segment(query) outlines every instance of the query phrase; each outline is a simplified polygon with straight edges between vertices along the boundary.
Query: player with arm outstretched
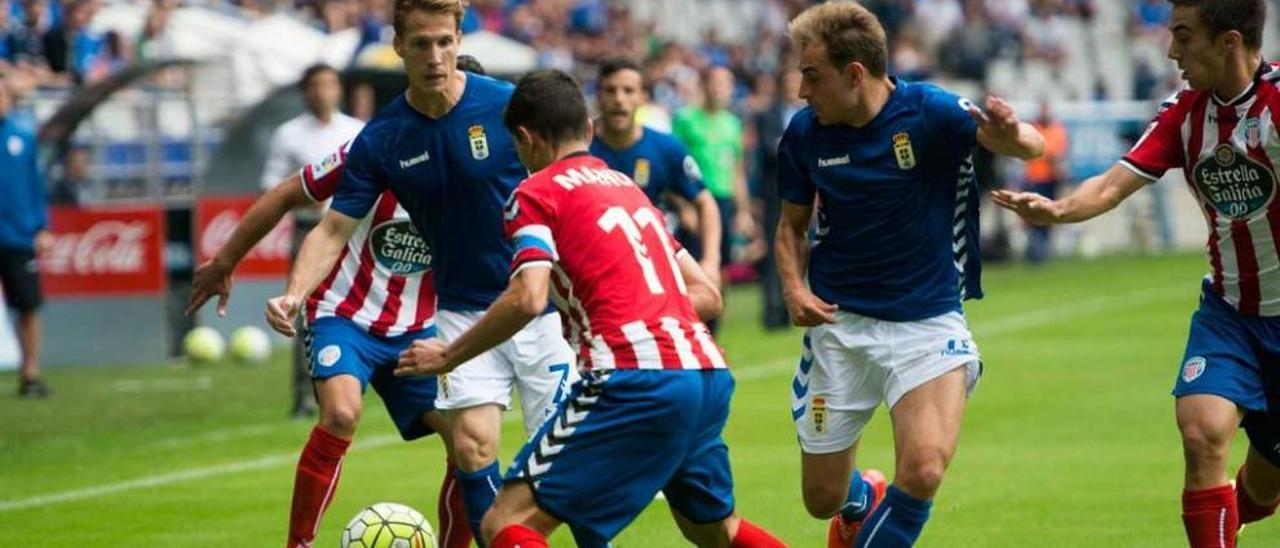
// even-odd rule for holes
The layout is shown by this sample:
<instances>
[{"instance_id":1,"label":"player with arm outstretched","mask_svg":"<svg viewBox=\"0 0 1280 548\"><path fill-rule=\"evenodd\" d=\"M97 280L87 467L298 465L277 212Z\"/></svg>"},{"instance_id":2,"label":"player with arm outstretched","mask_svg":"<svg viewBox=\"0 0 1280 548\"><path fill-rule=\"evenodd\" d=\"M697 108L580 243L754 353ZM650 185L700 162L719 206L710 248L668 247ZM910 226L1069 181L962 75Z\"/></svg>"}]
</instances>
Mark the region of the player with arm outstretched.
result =
<instances>
[{"instance_id":1,"label":"player with arm outstretched","mask_svg":"<svg viewBox=\"0 0 1280 548\"><path fill-rule=\"evenodd\" d=\"M977 191L970 154L978 144L998 153L1027 158L1041 154L1044 142L1031 125L1020 123L1006 103L991 97L985 114L968 101L932 85L910 83L888 76L885 31L872 13L854 2L831 2L807 9L790 23L790 35L800 52L801 95L810 105L793 116L779 144L779 188L783 211L776 237L777 263L787 305L796 326L808 327L792 389L792 411L802 452L802 486L806 508L815 518L831 518L828 546L910 546L918 539L954 451L967 398L981 374L981 361L963 315L962 300L982 297L977 230ZM882 401L889 409L895 440L895 479L886 489L883 475L869 470L865 478L853 466L861 431ZM810 244L809 227L817 207L817 238Z\"/></svg>"},{"instance_id":2,"label":"player with arm outstretched","mask_svg":"<svg viewBox=\"0 0 1280 548\"><path fill-rule=\"evenodd\" d=\"M336 489L342 463L361 416L363 390L372 383L404 439L411 440L437 432L448 446L448 423L435 406L437 379L401 379L390 375L398 355L411 341L435 336L435 295L432 283L430 249L411 224L405 211L388 191L379 197L375 210L363 218L324 282L307 298L305 346L321 414L303 450L295 477L287 547L309 546L314 540L320 521ZM322 204L336 192L346 156L346 146L318 162L311 164L274 186L251 207L225 244L212 258L196 269L188 315L216 295L218 314L225 314L232 284L231 273L246 254L292 209ZM462 499L455 482L453 462L448 461L440 490L437 511L441 547L464 548L471 543L470 529L464 522Z\"/></svg>"},{"instance_id":3,"label":"player with arm outstretched","mask_svg":"<svg viewBox=\"0 0 1280 548\"><path fill-rule=\"evenodd\" d=\"M1175 61L1189 86L1165 101L1144 135L1127 155L1105 173L1085 181L1073 194L1055 201L1034 194L999 191L993 194L994 201L1037 225L1079 222L1101 215L1172 169L1182 169L1209 227L1207 251L1211 273L1203 280L1199 308L1193 315L1183 361L1173 392L1186 465L1182 516L1191 547L1235 546L1237 526L1273 515L1280 502L1280 378L1274 370L1280 359L1280 198L1276 197L1280 154L1280 65L1264 62L1260 52L1266 5L1263 0L1174 0L1169 57ZM1235 432L1243 425L1251 445L1234 487L1228 482L1227 461Z\"/></svg>"},{"instance_id":4,"label":"player with arm outstretched","mask_svg":"<svg viewBox=\"0 0 1280 548\"><path fill-rule=\"evenodd\" d=\"M606 162L611 168L631 176L655 205L662 209L667 201L684 200L692 203L697 212L701 253L699 264L718 284L722 259L720 252L722 233L720 214L715 197L704 187L697 163L679 140L672 136L643 126L636 118L636 112L644 103L644 85L641 67L634 61L624 57L602 62L598 72L596 97L600 118L590 148L591 153Z\"/></svg>"},{"instance_id":5,"label":"player with arm outstretched","mask_svg":"<svg viewBox=\"0 0 1280 548\"><path fill-rule=\"evenodd\" d=\"M508 82L456 70L463 4L460 0L396 0L393 4L394 49L404 62L409 88L379 112L352 143L330 210L307 238L291 272L286 294L269 301L268 314L279 328L288 330L304 299L330 269L361 218L376 207L378 197L390 190L434 252L432 270L437 296L436 324L441 338L451 341L475 323L507 285L506 266L513 248L502 232L502 207L526 173L502 124L502 113L513 88ZM563 338L559 316L551 310L508 341L440 379L436 407L448 411L453 436L452 448L469 521L474 531L502 481L497 460L502 412L509 408L514 387L519 389L526 430L531 433L548 416L576 375L571 350Z\"/></svg>"},{"instance_id":6,"label":"player with arm outstretched","mask_svg":"<svg viewBox=\"0 0 1280 548\"><path fill-rule=\"evenodd\" d=\"M442 374L506 339L539 314L551 297L569 322L568 332L578 349L582 377L555 413L524 446L511 467L495 505L485 517L482 533L492 548L546 547L546 536L562 522L569 524L580 546L603 546L642 511L658 492L664 493L683 535L698 546L777 547L781 542L739 517L734 507L727 449L721 437L734 384L720 351L694 309L709 319L720 312L719 293L697 263L671 239L658 211L632 180L589 154L590 122L578 83L561 71L540 71L522 78L507 110L504 123L515 139L522 160L533 174L521 184L505 211L506 228L515 245L510 286L475 327L446 347L441 341L421 341L402 356L400 374ZM627 462L628 474L617 473L619 461Z\"/></svg>"}]
</instances>

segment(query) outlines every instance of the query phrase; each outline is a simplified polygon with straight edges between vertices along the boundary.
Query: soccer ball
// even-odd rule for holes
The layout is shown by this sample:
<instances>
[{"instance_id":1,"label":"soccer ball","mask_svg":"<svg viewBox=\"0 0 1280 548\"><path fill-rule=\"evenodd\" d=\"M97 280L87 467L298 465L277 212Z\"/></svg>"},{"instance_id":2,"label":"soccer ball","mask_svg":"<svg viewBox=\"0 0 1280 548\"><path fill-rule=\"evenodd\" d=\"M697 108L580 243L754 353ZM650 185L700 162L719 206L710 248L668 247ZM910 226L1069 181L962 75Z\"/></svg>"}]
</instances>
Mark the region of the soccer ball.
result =
<instances>
[{"instance_id":1,"label":"soccer ball","mask_svg":"<svg viewBox=\"0 0 1280 548\"><path fill-rule=\"evenodd\" d=\"M411 508L400 504L383 502L374 504L364 509L349 522L342 535L341 548L436 548L436 543L434 533L430 524L422 514Z\"/></svg>"},{"instance_id":2,"label":"soccer ball","mask_svg":"<svg viewBox=\"0 0 1280 548\"><path fill-rule=\"evenodd\" d=\"M236 329L230 336L229 351L232 358L239 362L247 364L257 364L263 362L269 357L271 350L271 340L265 331L255 326L246 326Z\"/></svg>"},{"instance_id":3,"label":"soccer ball","mask_svg":"<svg viewBox=\"0 0 1280 548\"><path fill-rule=\"evenodd\" d=\"M195 363L206 363L221 360L225 350L225 343L221 335L213 328L206 326L202 326L191 330L183 339L183 348L188 359Z\"/></svg>"}]
</instances>

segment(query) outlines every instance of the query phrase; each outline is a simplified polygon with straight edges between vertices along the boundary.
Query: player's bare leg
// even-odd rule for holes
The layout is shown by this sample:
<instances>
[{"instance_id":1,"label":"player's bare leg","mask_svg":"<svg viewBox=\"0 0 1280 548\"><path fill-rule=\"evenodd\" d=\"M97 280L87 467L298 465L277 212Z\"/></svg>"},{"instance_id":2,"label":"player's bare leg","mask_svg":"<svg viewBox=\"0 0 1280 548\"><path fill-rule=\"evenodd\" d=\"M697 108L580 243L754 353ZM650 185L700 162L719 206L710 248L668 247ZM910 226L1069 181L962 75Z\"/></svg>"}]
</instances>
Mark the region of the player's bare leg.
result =
<instances>
[{"instance_id":1,"label":"player's bare leg","mask_svg":"<svg viewBox=\"0 0 1280 548\"><path fill-rule=\"evenodd\" d=\"M1235 490L1241 526L1248 523L1262 520L1274 514L1280 504L1280 469L1262 456L1254 447L1250 446L1245 462L1237 474Z\"/></svg>"},{"instance_id":2,"label":"player's bare leg","mask_svg":"<svg viewBox=\"0 0 1280 548\"><path fill-rule=\"evenodd\" d=\"M287 547L308 546L314 540L320 520L332 499L340 476L342 462L360 419L362 411L361 384L354 376L343 374L314 382L320 406L319 420L302 452L296 469L287 543Z\"/></svg>"},{"instance_id":3,"label":"player's bare leg","mask_svg":"<svg viewBox=\"0 0 1280 548\"><path fill-rule=\"evenodd\" d=\"M437 521L439 529L439 544L441 548L465 548L471 545L472 535L466 519L465 508L455 475L456 467L452 457L453 453L452 427L450 421L437 409L422 414L422 422L438 434L445 447L448 456L446 468L438 494L437 505Z\"/></svg>"},{"instance_id":4,"label":"player's bare leg","mask_svg":"<svg viewBox=\"0 0 1280 548\"><path fill-rule=\"evenodd\" d=\"M826 519L835 515L844 503L849 486L844 482L832 480L835 478L848 478L852 474L858 442L849 448L839 452L820 454L802 453L802 496L807 511L815 518Z\"/></svg>"},{"instance_id":5,"label":"player's bare leg","mask_svg":"<svg viewBox=\"0 0 1280 548\"><path fill-rule=\"evenodd\" d=\"M501 485L501 476L498 470L497 457L501 423L501 408L495 404L486 404L452 411L449 416L452 427L453 448L452 453L454 462L458 469L457 475L466 506L467 521L474 535L479 536L481 520L494 499Z\"/></svg>"},{"instance_id":6,"label":"player's bare leg","mask_svg":"<svg viewBox=\"0 0 1280 548\"><path fill-rule=\"evenodd\" d=\"M1227 461L1231 444L1242 419L1242 413L1234 403L1219 396L1202 394L1179 397L1176 402L1176 416L1183 443L1185 463L1185 488L1190 491L1220 486L1228 483Z\"/></svg>"},{"instance_id":7,"label":"player's bare leg","mask_svg":"<svg viewBox=\"0 0 1280 548\"><path fill-rule=\"evenodd\" d=\"M526 482L511 482L504 485L483 519L481 530L486 546L493 548L536 548L548 546L546 539L561 522L538 507L531 487Z\"/></svg>"},{"instance_id":8,"label":"player's bare leg","mask_svg":"<svg viewBox=\"0 0 1280 548\"><path fill-rule=\"evenodd\" d=\"M730 516L716 522L699 524L693 521L672 507L671 513L684 538L699 548L765 548L782 547L786 545L764 530L744 519L735 510Z\"/></svg>"},{"instance_id":9,"label":"player's bare leg","mask_svg":"<svg viewBox=\"0 0 1280 548\"><path fill-rule=\"evenodd\" d=\"M1230 448L1243 414L1234 403L1220 396L1204 394L1193 394L1176 399L1176 416L1183 443L1185 463L1185 488L1182 495L1183 520L1190 545L1194 548L1205 546L1234 546L1239 519L1235 492L1228 483L1227 462Z\"/></svg>"},{"instance_id":10,"label":"player's bare leg","mask_svg":"<svg viewBox=\"0 0 1280 548\"><path fill-rule=\"evenodd\" d=\"M854 478L857 447L860 441L856 441L851 447L842 451L822 454L802 452L802 496L807 510L813 517L830 520L828 539L828 548L852 546L866 516L870 514L884 496L885 484L883 474L876 470L861 471L858 478ZM850 489L854 481L859 482L859 486L865 495L851 496Z\"/></svg>"},{"instance_id":11,"label":"player's bare leg","mask_svg":"<svg viewBox=\"0 0 1280 548\"><path fill-rule=\"evenodd\" d=\"M945 471L953 456L957 445L966 399L966 368L959 367L918 387L904 395L891 410L895 442L895 456L896 462L894 485L912 497L923 500L932 499L940 487Z\"/></svg>"},{"instance_id":12,"label":"player's bare leg","mask_svg":"<svg viewBox=\"0 0 1280 548\"><path fill-rule=\"evenodd\" d=\"M890 410L894 433L896 465L894 483L888 487L884 500L865 521L858 535L856 545L863 546L873 541L886 546L911 546L919 536L929 516L933 498L939 489L946 470L955 452L967 397L967 366L960 366L906 393Z\"/></svg>"},{"instance_id":13,"label":"player's bare leg","mask_svg":"<svg viewBox=\"0 0 1280 548\"><path fill-rule=\"evenodd\" d=\"M348 440L353 437L362 413L362 397L360 381L351 375L337 375L331 378L315 381L317 399L320 405L320 414L318 425L332 435Z\"/></svg>"}]
</instances>

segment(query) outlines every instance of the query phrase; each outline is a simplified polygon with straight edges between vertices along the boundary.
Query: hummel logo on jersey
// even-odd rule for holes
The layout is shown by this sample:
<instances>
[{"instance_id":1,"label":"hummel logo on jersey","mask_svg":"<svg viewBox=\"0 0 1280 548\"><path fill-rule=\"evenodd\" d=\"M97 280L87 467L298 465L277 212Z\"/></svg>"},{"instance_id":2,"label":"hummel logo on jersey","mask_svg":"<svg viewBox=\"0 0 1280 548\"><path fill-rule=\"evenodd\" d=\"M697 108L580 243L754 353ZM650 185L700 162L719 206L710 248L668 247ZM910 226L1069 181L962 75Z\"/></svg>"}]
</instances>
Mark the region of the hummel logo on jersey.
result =
<instances>
[{"instance_id":1,"label":"hummel logo on jersey","mask_svg":"<svg viewBox=\"0 0 1280 548\"><path fill-rule=\"evenodd\" d=\"M429 153L425 150L422 154L408 159L403 159L399 160L400 169L407 169L413 166L426 161L429 160Z\"/></svg>"},{"instance_id":2,"label":"hummel logo on jersey","mask_svg":"<svg viewBox=\"0 0 1280 548\"><path fill-rule=\"evenodd\" d=\"M833 158L819 158L818 163L819 167L828 167L846 165L850 163L850 156L847 154L842 156Z\"/></svg>"}]
</instances>

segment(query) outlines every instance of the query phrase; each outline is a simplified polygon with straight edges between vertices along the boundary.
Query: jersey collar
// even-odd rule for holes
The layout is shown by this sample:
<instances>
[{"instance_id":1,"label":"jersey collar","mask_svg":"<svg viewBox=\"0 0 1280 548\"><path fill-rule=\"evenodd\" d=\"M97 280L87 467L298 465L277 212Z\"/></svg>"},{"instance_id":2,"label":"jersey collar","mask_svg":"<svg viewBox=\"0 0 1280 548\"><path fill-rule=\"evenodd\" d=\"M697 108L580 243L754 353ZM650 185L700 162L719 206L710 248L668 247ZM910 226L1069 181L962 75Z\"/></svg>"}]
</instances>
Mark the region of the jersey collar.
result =
<instances>
[{"instance_id":1,"label":"jersey collar","mask_svg":"<svg viewBox=\"0 0 1280 548\"><path fill-rule=\"evenodd\" d=\"M1212 98L1215 103L1220 106L1232 107L1241 105L1247 102L1255 95L1259 82L1264 74L1270 71L1271 67L1264 58L1255 72L1253 79L1248 87L1238 96L1230 100L1224 100L1219 97L1216 91L1211 93Z\"/></svg>"}]
</instances>

